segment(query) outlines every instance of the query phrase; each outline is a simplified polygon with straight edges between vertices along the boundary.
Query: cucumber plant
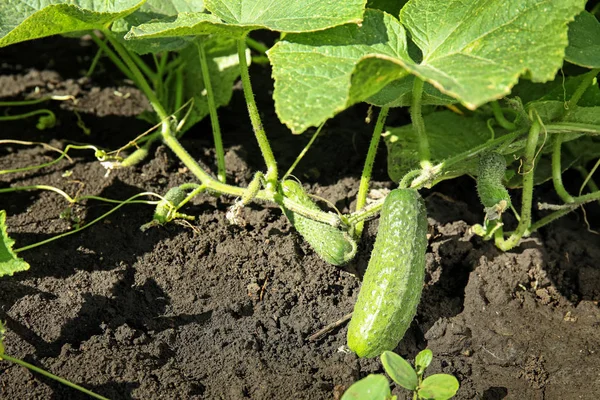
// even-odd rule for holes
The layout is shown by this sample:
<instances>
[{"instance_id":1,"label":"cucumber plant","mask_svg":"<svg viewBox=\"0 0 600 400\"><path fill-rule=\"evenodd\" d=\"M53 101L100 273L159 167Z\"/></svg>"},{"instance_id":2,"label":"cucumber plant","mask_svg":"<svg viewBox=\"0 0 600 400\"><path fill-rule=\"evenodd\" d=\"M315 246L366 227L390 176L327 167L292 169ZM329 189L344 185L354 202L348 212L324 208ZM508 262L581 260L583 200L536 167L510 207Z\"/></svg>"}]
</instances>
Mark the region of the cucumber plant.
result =
<instances>
[{"instance_id":1,"label":"cucumber plant","mask_svg":"<svg viewBox=\"0 0 600 400\"><path fill-rule=\"evenodd\" d=\"M426 349L416 354L414 368L404 359L395 353L388 351L384 352L380 358L385 371L390 378L398 385L413 392L413 399L447 400L453 397L459 389L459 382L454 376L447 374L434 374L424 379L424 374L433 359L432 350ZM371 374L351 385L343 395L342 400L387 400L398 399L392 395L387 378L381 374Z\"/></svg>"},{"instance_id":2,"label":"cucumber plant","mask_svg":"<svg viewBox=\"0 0 600 400\"><path fill-rule=\"evenodd\" d=\"M324 260L337 266L349 262L355 254L364 221L381 214L379 233L349 329L348 344L359 356L373 357L396 346L415 315L423 282L425 262L427 219L418 190L461 175L479 176L478 188L487 218L479 233L505 251L515 247L523 237L589 202L600 200L593 178L600 155L600 92L598 84L600 61L594 52L600 39L585 34L600 25L595 16L585 11L586 0L567 0L549 3L541 0L490 1L450 0L441 8L438 0L409 0L393 15L377 8L365 8L366 0L340 2L264 0L225 0L194 3L128 0L115 3L64 1L41 3L18 12L0 5L0 47L49 35L88 32L102 53L146 95L154 113L142 116L159 129L127 144L138 148L126 159L100 152L109 167L129 166L146 157L153 142L162 140L200 182L170 190L155 209L155 225L186 217L177 210L193 196L204 191L241 198L240 207L254 200L278 204L294 227ZM273 69L275 109L281 121L296 134L317 126L355 103L364 102L380 109L363 169L355 210L345 216L322 211L296 181L282 178L255 100L249 72L248 46L266 55ZM217 107L227 103L239 75L251 125L266 167L247 188L226 183ZM184 131L205 115L210 115L217 158L216 177L200 166L179 141ZM384 199L365 205L373 164L381 136L387 141L389 177L400 185ZM552 212L533 222L533 186L550 178L563 204L546 205ZM516 230L504 233L502 218L512 205L502 181L506 166L522 196ZM589 193L573 195L563 185L562 174L567 167L583 168ZM251 31L266 29L280 34L280 40L268 51L249 38ZM398 128L384 127L391 108L408 107L411 124ZM563 79L556 79L557 71L567 62L578 66ZM155 63L151 68L140 55L149 53ZM50 19L59 19L62 24L43 24ZM541 167L549 161L549 173Z\"/></svg>"}]
</instances>

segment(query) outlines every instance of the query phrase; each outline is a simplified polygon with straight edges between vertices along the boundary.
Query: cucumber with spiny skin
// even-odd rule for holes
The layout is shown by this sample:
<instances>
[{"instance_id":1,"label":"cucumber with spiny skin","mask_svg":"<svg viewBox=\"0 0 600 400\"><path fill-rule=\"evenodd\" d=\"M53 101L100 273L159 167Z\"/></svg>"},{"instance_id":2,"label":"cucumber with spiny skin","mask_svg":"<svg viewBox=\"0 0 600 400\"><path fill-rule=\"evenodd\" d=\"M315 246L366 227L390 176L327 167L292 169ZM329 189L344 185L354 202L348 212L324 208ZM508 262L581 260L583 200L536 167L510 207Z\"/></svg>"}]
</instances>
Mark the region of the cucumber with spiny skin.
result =
<instances>
[{"instance_id":1,"label":"cucumber with spiny skin","mask_svg":"<svg viewBox=\"0 0 600 400\"><path fill-rule=\"evenodd\" d=\"M167 191L167 192L164 196L164 200L162 200L157 204L153 218L153 220L163 224L169 221L169 213L173 207L177 207L187 196L185 191L178 187L173 187Z\"/></svg>"},{"instance_id":2,"label":"cucumber with spiny skin","mask_svg":"<svg viewBox=\"0 0 600 400\"><path fill-rule=\"evenodd\" d=\"M477 190L480 200L485 208L487 218L491 220L498 219L505 210L510 207L511 203L510 195L502 182L504 177L507 165L504 156L496 152L490 152L482 155L479 161L479 168L477 180Z\"/></svg>"},{"instance_id":3,"label":"cucumber with spiny skin","mask_svg":"<svg viewBox=\"0 0 600 400\"><path fill-rule=\"evenodd\" d=\"M282 206L283 212L294 227L322 259L331 264L339 266L348 262L355 256L357 247L356 243L349 233L343 230L323 222L313 220L296 212L294 212ZM291 180L286 180L282 182L282 190L284 196L293 200L309 210L316 211L322 211L317 204L315 204L309 195L305 193L302 187L298 182Z\"/></svg>"},{"instance_id":4,"label":"cucumber with spiny skin","mask_svg":"<svg viewBox=\"0 0 600 400\"><path fill-rule=\"evenodd\" d=\"M349 348L361 357L375 357L387 350L392 351L403 337L415 315L423 287L426 261L427 235L428 225L424 201L415 189L396 189L389 193L384 202L380 217L379 225L375 243L355 306L353 315L348 328L347 342Z\"/></svg>"}]
</instances>

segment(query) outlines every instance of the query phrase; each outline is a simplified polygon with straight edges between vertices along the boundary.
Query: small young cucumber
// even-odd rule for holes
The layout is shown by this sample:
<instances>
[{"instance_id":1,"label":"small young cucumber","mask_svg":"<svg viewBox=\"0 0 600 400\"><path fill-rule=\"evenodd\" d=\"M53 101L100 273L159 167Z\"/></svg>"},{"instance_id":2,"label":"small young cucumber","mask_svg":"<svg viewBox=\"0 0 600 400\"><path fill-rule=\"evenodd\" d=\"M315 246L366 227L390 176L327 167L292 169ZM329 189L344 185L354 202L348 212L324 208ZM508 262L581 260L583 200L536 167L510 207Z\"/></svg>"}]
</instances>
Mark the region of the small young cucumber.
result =
<instances>
[{"instance_id":1,"label":"small young cucumber","mask_svg":"<svg viewBox=\"0 0 600 400\"><path fill-rule=\"evenodd\" d=\"M323 222L313 220L298 213L282 207L283 212L294 227L311 246L314 250L322 259L331 264L339 266L344 264L351 260L356 253L357 246L356 243L348 233L342 230ZM282 184L283 195L295 201L309 210L316 211L322 211L303 190L301 185L297 182L292 180L284 180Z\"/></svg>"},{"instance_id":2,"label":"small young cucumber","mask_svg":"<svg viewBox=\"0 0 600 400\"><path fill-rule=\"evenodd\" d=\"M167 192L164 196L164 200L161 200L156 206L154 215L153 220L161 224L169 222L170 218L170 213L173 208L178 206L187 196L186 192L178 187L173 187L167 191Z\"/></svg>"},{"instance_id":3,"label":"small young cucumber","mask_svg":"<svg viewBox=\"0 0 600 400\"><path fill-rule=\"evenodd\" d=\"M502 182L504 177L507 165L504 156L495 152L491 152L481 155L479 163L479 170L477 180L477 190L480 199L485 208L487 219L491 220L498 219L505 210L510 207L511 203L510 195Z\"/></svg>"},{"instance_id":4,"label":"small young cucumber","mask_svg":"<svg viewBox=\"0 0 600 400\"><path fill-rule=\"evenodd\" d=\"M347 339L348 347L360 357L375 357L387 350L392 351L403 337L415 315L422 291L426 263L425 259L427 244L427 221L425 205L419 193L413 189L396 189L389 193L384 202L380 217L377 236L349 326Z\"/></svg>"}]
</instances>

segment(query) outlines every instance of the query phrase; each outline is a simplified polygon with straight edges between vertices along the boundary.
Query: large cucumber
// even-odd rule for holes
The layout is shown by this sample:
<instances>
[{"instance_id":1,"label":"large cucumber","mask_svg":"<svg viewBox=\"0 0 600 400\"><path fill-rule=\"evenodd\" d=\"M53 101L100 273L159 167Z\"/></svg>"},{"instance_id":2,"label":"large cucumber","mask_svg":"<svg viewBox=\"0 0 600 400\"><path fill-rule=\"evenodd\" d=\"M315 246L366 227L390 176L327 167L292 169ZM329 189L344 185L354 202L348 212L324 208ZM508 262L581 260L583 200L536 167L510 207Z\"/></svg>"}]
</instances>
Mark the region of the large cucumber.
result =
<instances>
[{"instance_id":1,"label":"large cucumber","mask_svg":"<svg viewBox=\"0 0 600 400\"><path fill-rule=\"evenodd\" d=\"M393 350L401 340L414 317L419 303L424 281L425 259L427 244L427 221L425 205L419 193L413 189L395 189L386 197L381 213L377 237L348 329L348 347L362 357L375 357L387 350Z\"/></svg>"},{"instance_id":2,"label":"large cucumber","mask_svg":"<svg viewBox=\"0 0 600 400\"><path fill-rule=\"evenodd\" d=\"M323 222L313 220L298 213L282 207L283 212L294 227L312 247L319 256L325 261L334 265L343 265L352 259L356 253L357 244L347 232ZM322 211L304 191L298 182L291 180L285 180L282 184L283 195L293 200L309 210L316 211Z\"/></svg>"}]
</instances>

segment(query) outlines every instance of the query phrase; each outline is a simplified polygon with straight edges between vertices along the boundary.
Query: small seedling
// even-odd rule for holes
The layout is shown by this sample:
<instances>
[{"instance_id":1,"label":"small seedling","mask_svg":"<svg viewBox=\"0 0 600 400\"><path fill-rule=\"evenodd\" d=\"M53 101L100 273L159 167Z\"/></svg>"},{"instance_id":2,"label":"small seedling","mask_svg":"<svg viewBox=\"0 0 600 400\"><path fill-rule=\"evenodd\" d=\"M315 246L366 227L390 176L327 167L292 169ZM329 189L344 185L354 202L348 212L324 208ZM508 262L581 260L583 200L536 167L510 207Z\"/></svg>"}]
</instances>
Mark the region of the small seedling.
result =
<instances>
[{"instance_id":1,"label":"small seedling","mask_svg":"<svg viewBox=\"0 0 600 400\"><path fill-rule=\"evenodd\" d=\"M444 400L452 398L459 389L459 382L454 376L447 374L435 374L423 379L426 368L430 365L434 355L429 349L425 349L416 356L414 369L405 359L394 353L386 350L381 356L381 361L388 376L398 385L413 392L413 400ZM344 394L341 400L395 400L398 396L393 396L386 376L382 374L372 374L354 383Z\"/></svg>"}]
</instances>

